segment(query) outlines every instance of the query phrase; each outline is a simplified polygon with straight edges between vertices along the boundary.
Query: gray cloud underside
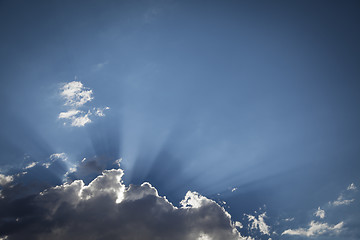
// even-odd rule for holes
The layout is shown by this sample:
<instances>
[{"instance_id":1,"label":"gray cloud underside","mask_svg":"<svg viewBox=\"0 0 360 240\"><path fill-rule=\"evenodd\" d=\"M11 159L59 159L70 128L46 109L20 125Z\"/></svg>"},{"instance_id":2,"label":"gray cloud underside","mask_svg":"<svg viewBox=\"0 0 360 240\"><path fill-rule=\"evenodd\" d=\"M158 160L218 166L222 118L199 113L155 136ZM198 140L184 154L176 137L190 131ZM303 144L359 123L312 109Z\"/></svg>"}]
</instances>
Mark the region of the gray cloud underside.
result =
<instances>
[{"instance_id":1,"label":"gray cloud underside","mask_svg":"<svg viewBox=\"0 0 360 240\"><path fill-rule=\"evenodd\" d=\"M188 192L186 199L182 201L182 207L175 207L165 198L158 195L157 190L148 183L144 183L140 186L134 185L127 187L121 182L122 170L118 169L105 171L88 185L79 180L49 189L35 197L32 204L36 210L33 215L21 218L11 223L11 227L7 226L7 232L2 231L3 236L7 235L9 240L26 239L50 239L54 240L61 239L75 239L79 240L104 239L171 239L175 240L198 239L224 240L243 239L232 223L229 214L215 202L193 192Z\"/></svg>"}]
</instances>

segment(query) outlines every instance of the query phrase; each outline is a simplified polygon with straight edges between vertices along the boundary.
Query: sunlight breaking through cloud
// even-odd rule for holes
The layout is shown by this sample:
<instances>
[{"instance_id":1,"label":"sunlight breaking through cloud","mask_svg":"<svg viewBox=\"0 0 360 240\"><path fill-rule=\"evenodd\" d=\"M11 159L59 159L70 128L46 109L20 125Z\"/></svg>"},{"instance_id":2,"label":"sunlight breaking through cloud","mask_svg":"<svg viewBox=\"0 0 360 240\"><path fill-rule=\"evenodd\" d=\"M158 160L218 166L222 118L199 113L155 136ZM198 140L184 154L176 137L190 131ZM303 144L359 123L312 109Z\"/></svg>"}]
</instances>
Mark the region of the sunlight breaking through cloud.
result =
<instances>
[{"instance_id":1,"label":"sunlight breaking through cloud","mask_svg":"<svg viewBox=\"0 0 360 240\"><path fill-rule=\"evenodd\" d=\"M141 185L131 185L127 187L122 183L123 170L119 169L106 170L87 185L81 180L77 180L47 189L34 198L32 205L39 211L33 212L34 216L16 218L12 232L8 231L6 235L12 240L25 239L80 239L100 238L113 239L120 235L122 239L144 239L173 239L177 240L190 239L234 240L251 239L242 237L236 228L241 224L232 222L231 215L214 201L194 192L188 192L185 198L181 203L182 207L176 207L165 198L160 196L155 188L149 182ZM39 227L44 223L47 227L46 231ZM26 221L28 217L32 218L32 221Z\"/></svg>"}]
</instances>

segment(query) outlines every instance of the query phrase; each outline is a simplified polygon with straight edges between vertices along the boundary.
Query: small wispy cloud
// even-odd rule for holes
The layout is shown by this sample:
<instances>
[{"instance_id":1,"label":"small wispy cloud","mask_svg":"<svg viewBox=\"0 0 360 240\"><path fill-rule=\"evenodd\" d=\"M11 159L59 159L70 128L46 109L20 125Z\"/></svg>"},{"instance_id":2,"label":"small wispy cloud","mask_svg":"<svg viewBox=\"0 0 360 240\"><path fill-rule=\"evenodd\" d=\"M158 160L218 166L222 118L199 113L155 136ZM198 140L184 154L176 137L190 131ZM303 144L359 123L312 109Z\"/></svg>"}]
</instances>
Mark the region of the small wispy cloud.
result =
<instances>
[{"instance_id":1,"label":"small wispy cloud","mask_svg":"<svg viewBox=\"0 0 360 240\"><path fill-rule=\"evenodd\" d=\"M105 62L101 62L95 65L93 69L94 71L98 71L102 70L105 66L109 64L109 61L103 61Z\"/></svg>"},{"instance_id":2,"label":"small wispy cloud","mask_svg":"<svg viewBox=\"0 0 360 240\"><path fill-rule=\"evenodd\" d=\"M93 111L96 116L103 117L105 116L104 112L105 110L109 110L111 108L107 107L103 107L105 108L93 108Z\"/></svg>"},{"instance_id":3,"label":"small wispy cloud","mask_svg":"<svg viewBox=\"0 0 360 240\"><path fill-rule=\"evenodd\" d=\"M329 225L328 223L324 223L313 221L311 221L308 228L288 229L284 231L281 235L296 235L301 236L312 237L320 235L327 233L338 233L342 231L344 223L342 222L339 223L335 225Z\"/></svg>"},{"instance_id":4,"label":"small wispy cloud","mask_svg":"<svg viewBox=\"0 0 360 240\"><path fill-rule=\"evenodd\" d=\"M29 169L35 167L37 164L37 162L32 162L28 164L24 169Z\"/></svg>"},{"instance_id":5,"label":"small wispy cloud","mask_svg":"<svg viewBox=\"0 0 360 240\"><path fill-rule=\"evenodd\" d=\"M330 206L331 205L335 206L348 205L355 201L355 199L345 199L343 195L342 194L337 198L338 199L332 202L330 202Z\"/></svg>"},{"instance_id":6,"label":"small wispy cloud","mask_svg":"<svg viewBox=\"0 0 360 240\"><path fill-rule=\"evenodd\" d=\"M357 188L354 183L351 183L347 188L347 190L356 190Z\"/></svg>"},{"instance_id":7,"label":"small wispy cloud","mask_svg":"<svg viewBox=\"0 0 360 240\"><path fill-rule=\"evenodd\" d=\"M49 158L51 158L49 159L53 161L55 160L60 159L64 161L66 161L68 158L66 154L67 153L53 153L55 154L51 154Z\"/></svg>"},{"instance_id":8,"label":"small wispy cloud","mask_svg":"<svg viewBox=\"0 0 360 240\"><path fill-rule=\"evenodd\" d=\"M85 105L90 102L94 99L93 94L93 90L85 87L80 81L73 81L63 85L60 89L60 95L65 101L64 106L70 108L66 111L61 112L58 116L59 119L65 120L64 125L69 122L71 126L78 127L83 127L87 124L92 122L91 116L104 117L105 115L104 111L110 109L109 107L105 107L101 108L97 107L86 107Z\"/></svg>"},{"instance_id":9,"label":"small wispy cloud","mask_svg":"<svg viewBox=\"0 0 360 240\"><path fill-rule=\"evenodd\" d=\"M79 110L73 109L65 112L61 112L59 115L59 118L62 119L70 119L74 117L80 113L82 112Z\"/></svg>"},{"instance_id":10,"label":"small wispy cloud","mask_svg":"<svg viewBox=\"0 0 360 240\"><path fill-rule=\"evenodd\" d=\"M325 210L324 210L319 207L318 208L315 212L314 214L315 216L320 218L323 219L325 218Z\"/></svg>"},{"instance_id":11,"label":"small wispy cloud","mask_svg":"<svg viewBox=\"0 0 360 240\"><path fill-rule=\"evenodd\" d=\"M264 212L257 217L249 214L245 214L245 216L247 216L249 222L252 222L251 225L249 224L250 229L259 229L260 232L265 235L270 235L270 226L267 225L265 221L266 216L266 212Z\"/></svg>"}]
</instances>

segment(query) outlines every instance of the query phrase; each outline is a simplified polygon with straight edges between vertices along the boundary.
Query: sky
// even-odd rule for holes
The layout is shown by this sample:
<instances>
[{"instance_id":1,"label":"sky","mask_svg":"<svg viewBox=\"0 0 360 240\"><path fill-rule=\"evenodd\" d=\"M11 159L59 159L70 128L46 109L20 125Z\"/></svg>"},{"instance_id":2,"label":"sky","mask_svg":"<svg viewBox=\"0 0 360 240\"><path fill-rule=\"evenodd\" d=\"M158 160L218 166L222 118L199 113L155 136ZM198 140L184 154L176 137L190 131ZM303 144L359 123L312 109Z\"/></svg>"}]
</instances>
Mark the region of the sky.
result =
<instances>
[{"instance_id":1,"label":"sky","mask_svg":"<svg viewBox=\"0 0 360 240\"><path fill-rule=\"evenodd\" d=\"M198 240L243 239L249 240L302 239L360 239L360 127L360 67L359 1L224 1L128 0L48 1L0 0L0 239L175 239Z\"/></svg>"}]
</instances>

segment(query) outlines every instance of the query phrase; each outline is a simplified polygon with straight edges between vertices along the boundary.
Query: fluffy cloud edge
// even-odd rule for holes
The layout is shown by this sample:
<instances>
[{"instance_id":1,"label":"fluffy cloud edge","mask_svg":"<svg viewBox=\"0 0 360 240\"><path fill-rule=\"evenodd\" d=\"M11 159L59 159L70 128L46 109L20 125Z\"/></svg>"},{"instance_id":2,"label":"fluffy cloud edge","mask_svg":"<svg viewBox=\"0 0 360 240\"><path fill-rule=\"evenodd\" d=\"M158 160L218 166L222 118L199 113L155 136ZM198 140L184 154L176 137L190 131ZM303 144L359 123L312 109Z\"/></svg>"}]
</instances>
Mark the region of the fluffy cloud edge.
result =
<instances>
[{"instance_id":1,"label":"fluffy cloud edge","mask_svg":"<svg viewBox=\"0 0 360 240\"><path fill-rule=\"evenodd\" d=\"M47 213L39 217L51 228L50 232L39 232L35 237L45 238L46 239L54 237L55 232L61 231L62 237L74 237L73 233L66 232L74 226L68 226L67 220L62 228L57 225L59 216L64 217L84 219L84 215L94 211L94 214L98 214L96 206L103 208L99 204L105 204L110 218L105 220L114 219L118 218L126 224L132 224L131 220L125 222L119 214L123 213L131 219L138 214L143 214L138 208L142 209L146 205L143 222L138 222L140 227L139 232L144 231L151 236L155 236L154 229L151 229L153 223L157 221L168 226L170 221L179 224L180 230L176 230L177 237L173 239L209 239L213 240L228 239L253 239L250 237L243 237L237 229L242 226L240 222L233 222L229 213L222 207L214 201L203 196L197 192L192 191L188 191L178 207L175 206L164 197L159 195L157 189L147 182L140 185L135 185L125 186L122 180L124 172L120 169L112 169L110 170L105 170L87 185L82 180L78 180L49 188L41 192L35 199L35 202L42 210L38 212ZM6 234L9 239L19 239L29 233L22 229L18 231ZM155 211L157 216L149 222L147 211ZM160 230L161 234L170 234L165 228ZM128 210L123 209L134 209L134 214L129 214ZM20 223L26 220L21 218L16 221ZM65 157L59 154L52 158ZM134 233L136 229L130 231L129 236ZM126 232L126 226L120 227ZM87 211L81 212L83 209L87 209ZM56 239L62 239L56 235ZM78 217L75 213L80 212ZM101 226L106 229L108 226ZM159 230L159 227L155 228L155 230ZM112 207L115 209L107 209ZM34 229L38 229L37 225Z\"/></svg>"}]
</instances>

